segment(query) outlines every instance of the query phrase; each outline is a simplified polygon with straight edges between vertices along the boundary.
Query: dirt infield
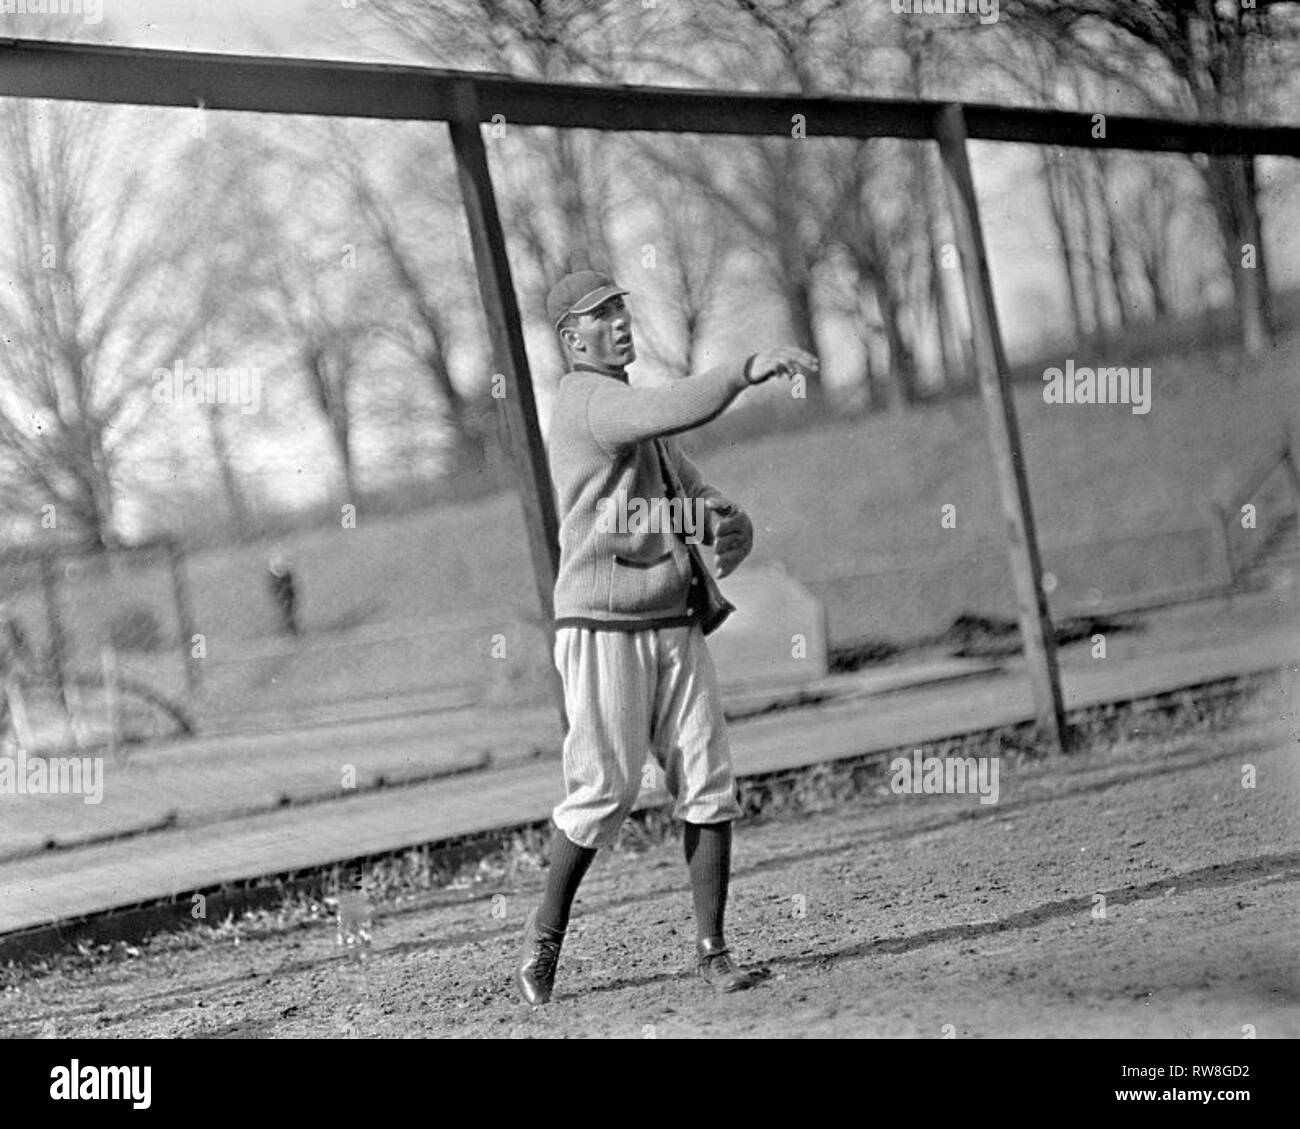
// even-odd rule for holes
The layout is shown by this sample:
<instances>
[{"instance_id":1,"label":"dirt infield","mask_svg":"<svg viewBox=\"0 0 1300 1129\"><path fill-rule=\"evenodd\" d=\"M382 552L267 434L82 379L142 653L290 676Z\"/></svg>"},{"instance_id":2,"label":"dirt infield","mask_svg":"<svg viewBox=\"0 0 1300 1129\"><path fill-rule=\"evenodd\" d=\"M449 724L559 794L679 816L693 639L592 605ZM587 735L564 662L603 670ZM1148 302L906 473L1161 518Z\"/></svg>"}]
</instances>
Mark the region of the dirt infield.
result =
<instances>
[{"instance_id":1,"label":"dirt infield","mask_svg":"<svg viewBox=\"0 0 1300 1129\"><path fill-rule=\"evenodd\" d=\"M976 795L898 795L881 774L873 794L812 814L747 822L738 829L729 934L743 959L769 967L771 977L752 992L715 999L685 973L692 939L691 903L678 842L600 855L584 888L561 964L556 1003L534 1012L515 1001L508 979L522 918L536 900L542 876L532 865L392 908L376 917L372 955L362 968L341 957L332 921L251 919L56 964L51 972L11 975L0 1017L0 1036L357 1037L1048 1036L1299 1037L1300 1017L1300 727L1270 707L1227 731L1127 739L1067 760L1002 762L998 803L982 804Z\"/></svg>"}]
</instances>

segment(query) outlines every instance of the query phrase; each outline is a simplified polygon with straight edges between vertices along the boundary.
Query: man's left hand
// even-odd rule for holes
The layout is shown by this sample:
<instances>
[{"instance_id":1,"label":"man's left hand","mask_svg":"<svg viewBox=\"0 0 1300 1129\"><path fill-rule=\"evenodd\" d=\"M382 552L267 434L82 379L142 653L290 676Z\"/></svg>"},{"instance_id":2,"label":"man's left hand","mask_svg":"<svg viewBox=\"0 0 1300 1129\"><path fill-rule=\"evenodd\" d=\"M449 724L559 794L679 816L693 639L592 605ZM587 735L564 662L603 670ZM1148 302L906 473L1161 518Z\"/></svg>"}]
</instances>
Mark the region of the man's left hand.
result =
<instances>
[{"instance_id":1,"label":"man's left hand","mask_svg":"<svg viewBox=\"0 0 1300 1129\"><path fill-rule=\"evenodd\" d=\"M753 541L753 529L751 520L739 506L718 495L705 498L711 537L710 541L714 547L718 578L726 577L736 569L751 552Z\"/></svg>"}]
</instances>

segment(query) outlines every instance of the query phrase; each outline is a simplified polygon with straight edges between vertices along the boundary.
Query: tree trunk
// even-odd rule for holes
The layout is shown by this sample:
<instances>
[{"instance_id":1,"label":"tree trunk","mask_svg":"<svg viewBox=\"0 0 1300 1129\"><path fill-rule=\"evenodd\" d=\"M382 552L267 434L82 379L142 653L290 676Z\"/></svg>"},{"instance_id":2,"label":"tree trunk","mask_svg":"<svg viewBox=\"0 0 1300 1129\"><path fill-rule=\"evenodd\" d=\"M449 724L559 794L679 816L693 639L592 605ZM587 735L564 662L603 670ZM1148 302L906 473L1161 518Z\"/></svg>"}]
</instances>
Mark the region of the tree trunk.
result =
<instances>
[{"instance_id":1,"label":"tree trunk","mask_svg":"<svg viewBox=\"0 0 1300 1129\"><path fill-rule=\"evenodd\" d=\"M1092 153L1092 161L1099 213L1104 222L1105 248L1105 273L1110 293L1114 303L1120 328L1126 328L1132 321L1133 310L1128 301L1130 288L1125 277L1125 271L1114 207L1119 205L1111 201L1109 173L1110 162L1108 154Z\"/></svg>"},{"instance_id":2,"label":"tree trunk","mask_svg":"<svg viewBox=\"0 0 1300 1129\"><path fill-rule=\"evenodd\" d=\"M867 410L871 413L883 412L888 410L890 402L890 394L889 382L881 376L875 363L870 343L868 341L865 353L864 364L864 381L867 394Z\"/></svg>"},{"instance_id":3,"label":"tree trunk","mask_svg":"<svg viewBox=\"0 0 1300 1129\"><path fill-rule=\"evenodd\" d=\"M1170 314L1170 304L1165 291L1165 283L1154 255L1148 259L1144 259L1143 268L1150 290L1153 309L1153 315L1156 320L1162 320Z\"/></svg>"},{"instance_id":4,"label":"tree trunk","mask_svg":"<svg viewBox=\"0 0 1300 1129\"><path fill-rule=\"evenodd\" d=\"M1210 159L1203 176L1224 238L1224 262L1233 286L1237 319L1243 347L1248 354L1257 355L1271 346L1273 333L1270 305L1270 294L1258 206L1254 159L1249 157L1220 157ZM1251 247L1254 266L1248 265Z\"/></svg>"},{"instance_id":5,"label":"tree trunk","mask_svg":"<svg viewBox=\"0 0 1300 1129\"><path fill-rule=\"evenodd\" d=\"M883 279L878 288L877 299L890 356L890 375L898 391L901 404L912 405L919 403L922 398L918 384L915 360L903 334L899 316L899 305Z\"/></svg>"},{"instance_id":6,"label":"tree trunk","mask_svg":"<svg viewBox=\"0 0 1300 1129\"><path fill-rule=\"evenodd\" d=\"M580 150L592 148L592 139L585 137L575 137L568 131L556 130L554 134L555 147L553 161L565 224L565 254L570 270L587 268L608 271L611 265L607 235L604 229L605 201L592 181L603 177L598 155Z\"/></svg>"},{"instance_id":7,"label":"tree trunk","mask_svg":"<svg viewBox=\"0 0 1300 1129\"><path fill-rule=\"evenodd\" d=\"M107 549L113 542L113 525L115 509L113 485L98 436L93 438L89 461L89 476L91 519L91 531L94 547Z\"/></svg>"},{"instance_id":8,"label":"tree trunk","mask_svg":"<svg viewBox=\"0 0 1300 1129\"><path fill-rule=\"evenodd\" d=\"M810 280L806 277L792 277L787 274L784 286L786 305L794 344L815 354L817 350L812 315L812 300ZM823 387L819 374L805 374L806 394L809 403L820 403L823 397Z\"/></svg>"},{"instance_id":9,"label":"tree trunk","mask_svg":"<svg viewBox=\"0 0 1300 1129\"><path fill-rule=\"evenodd\" d=\"M347 397L347 376L346 372L330 373L332 361L320 346L307 350L306 364L311 382L326 423L339 462L346 502L357 504L356 482Z\"/></svg>"},{"instance_id":10,"label":"tree trunk","mask_svg":"<svg viewBox=\"0 0 1300 1129\"><path fill-rule=\"evenodd\" d=\"M1073 174L1080 204L1083 237L1082 241L1085 253L1083 265L1087 282L1087 292L1092 310L1094 329L1093 340L1100 345L1105 342L1113 325L1106 309L1105 291L1108 280L1098 249L1099 229L1096 211L1096 193L1084 158L1080 155L1073 158Z\"/></svg>"},{"instance_id":11,"label":"tree trunk","mask_svg":"<svg viewBox=\"0 0 1300 1129\"><path fill-rule=\"evenodd\" d=\"M246 532L250 526L248 508L242 493L230 454L229 445L222 426L219 409L209 404L204 414L214 455L236 529L240 533Z\"/></svg>"},{"instance_id":12,"label":"tree trunk","mask_svg":"<svg viewBox=\"0 0 1300 1129\"><path fill-rule=\"evenodd\" d=\"M960 331L943 263L941 221L943 207L936 195L943 180L936 146L912 146L909 150L913 155L914 189L924 201L926 216L926 235L930 271L929 300L934 313L935 333L939 350L944 389L956 389L971 383L973 365L967 344Z\"/></svg>"},{"instance_id":13,"label":"tree trunk","mask_svg":"<svg viewBox=\"0 0 1300 1129\"><path fill-rule=\"evenodd\" d=\"M1066 280L1074 326L1076 342L1082 342L1089 336L1090 330L1086 320L1077 273L1072 232L1069 223L1070 201L1068 197L1068 188L1054 155L1049 151L1045 151L1042 156L1044 179L1047 187L1050 215L1061 245L1062 263Z\"/></svg>"},{"instance_id":14,"label":"tree trunk","mask_svg":"<svg viewBox=\"0 0 1300 1129\"><path fill-rule=\"evenodd\" d=\"M331 421L340 462L347 502L355 505L359 504L354 453L352 449L352 440L351 431L346 415L346 409L340 409L337 417Z\"/></svg>"}]
</instances>

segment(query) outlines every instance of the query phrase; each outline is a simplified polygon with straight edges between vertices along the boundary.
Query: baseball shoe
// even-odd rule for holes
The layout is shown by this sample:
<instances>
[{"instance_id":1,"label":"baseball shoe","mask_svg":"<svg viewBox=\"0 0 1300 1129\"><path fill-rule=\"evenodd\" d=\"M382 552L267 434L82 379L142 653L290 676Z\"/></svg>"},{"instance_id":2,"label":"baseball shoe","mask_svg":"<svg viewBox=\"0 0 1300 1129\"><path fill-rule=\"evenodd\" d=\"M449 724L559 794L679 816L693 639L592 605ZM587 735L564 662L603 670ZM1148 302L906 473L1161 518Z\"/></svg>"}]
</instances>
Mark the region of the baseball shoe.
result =
<instances>
[{"instance_id":1,"label":"baseball shoe","mask_svg":"<svg viewBox=\"0 0 1300 1129\"><path fill-rule=\"evenodd\" d=\"M720 937L697 941L696 968L698 976L720 993L729 993L750 988L762 978L760 973L739 968L734 964L724 941Z\"/></svg>"},{"instance_id":2,"label":"baseball shoe","mask_svg":"<svg viewBox=\"0 0 1300 1129\"><path fill-rule=\"evenodd\" d=\"M565 932L538 925L536 921L538 910L534 908L525 921L523 942L514 980L525 1003L536 1006L548 1003L551 998L558 960Z\"/></svg>"}]
</instances>

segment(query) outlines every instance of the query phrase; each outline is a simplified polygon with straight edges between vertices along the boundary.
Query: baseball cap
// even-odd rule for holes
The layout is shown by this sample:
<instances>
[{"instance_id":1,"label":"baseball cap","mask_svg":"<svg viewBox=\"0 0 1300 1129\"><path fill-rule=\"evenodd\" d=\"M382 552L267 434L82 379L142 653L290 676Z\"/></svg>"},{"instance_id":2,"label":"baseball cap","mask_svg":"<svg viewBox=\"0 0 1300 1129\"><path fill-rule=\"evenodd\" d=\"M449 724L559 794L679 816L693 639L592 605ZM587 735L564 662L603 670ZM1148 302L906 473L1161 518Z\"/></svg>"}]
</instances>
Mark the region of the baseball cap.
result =
<instances>
[{"instance_id":1,"label":"baseball cap","mask_svg":"<svg viewBox=\"0 0 1300 1129\"><path fill-rule=\"evenodd\" d=\"M554 327L558 328L560 322L569 314L586 312L595 308L613 296L630 293L618 285L610 276L596 271L584 270L568 274L551 289L547 297L547 313Z\"/></svg>"}]
</instances>

